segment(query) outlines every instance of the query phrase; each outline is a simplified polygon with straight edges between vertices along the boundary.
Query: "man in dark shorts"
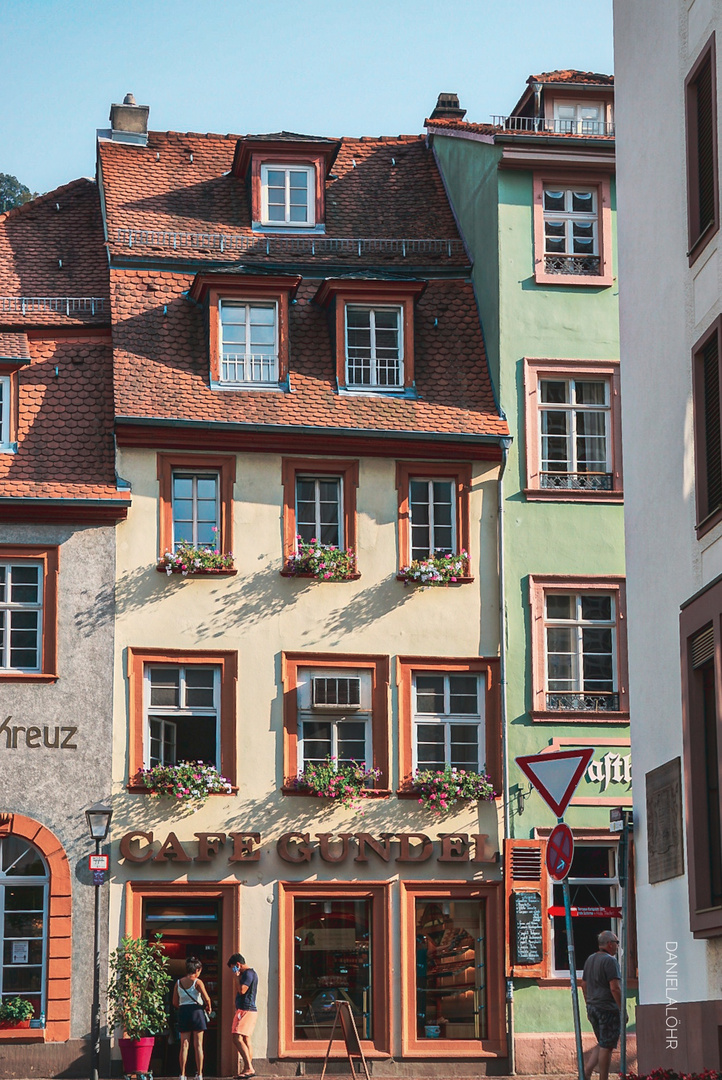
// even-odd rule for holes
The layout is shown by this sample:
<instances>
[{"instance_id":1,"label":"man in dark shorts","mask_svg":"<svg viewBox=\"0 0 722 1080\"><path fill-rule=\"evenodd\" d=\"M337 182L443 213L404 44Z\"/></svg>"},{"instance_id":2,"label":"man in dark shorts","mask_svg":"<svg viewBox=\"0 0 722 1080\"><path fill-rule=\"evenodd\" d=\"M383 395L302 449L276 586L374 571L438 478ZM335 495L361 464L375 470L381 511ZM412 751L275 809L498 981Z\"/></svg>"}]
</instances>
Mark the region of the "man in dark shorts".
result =
<instances>
[{"instance_id":1,"label":"man in dark shorts","mask_svg":"<svg viewBox=\"0 0 722 1080\"><path fill-rule=\"evenodd\" d=\"M243 1067L235 1080L250 1080L256 1075L253 1066L251 1039L257 1018L257 1010L256 999L258 983L258 976L254 969L246 964L244 956L236 952L228 959L227 964L237 978L237 990L235 1002L235 1012L232 1027L232 1035L235 1046L242 1059Z\"/></svg>"},{"instance_id":2,"label":"man in dark shorts","mask_svg":"<svg viewBox=\"0 0 722 1080\"><path fill-rule=\"evenodd\" d=\"M590 1080L593 1071L598 1068L600 1080L608 1080L612 1053L619 1040L621 1028L621 976L616 956L619 942L612 930L604 930L598 936L598 951L588 958L584 966L581 985L587 1008L587 1013L598 1043L585 1057L584 1080Z\"/></svg>"}]
</instances>

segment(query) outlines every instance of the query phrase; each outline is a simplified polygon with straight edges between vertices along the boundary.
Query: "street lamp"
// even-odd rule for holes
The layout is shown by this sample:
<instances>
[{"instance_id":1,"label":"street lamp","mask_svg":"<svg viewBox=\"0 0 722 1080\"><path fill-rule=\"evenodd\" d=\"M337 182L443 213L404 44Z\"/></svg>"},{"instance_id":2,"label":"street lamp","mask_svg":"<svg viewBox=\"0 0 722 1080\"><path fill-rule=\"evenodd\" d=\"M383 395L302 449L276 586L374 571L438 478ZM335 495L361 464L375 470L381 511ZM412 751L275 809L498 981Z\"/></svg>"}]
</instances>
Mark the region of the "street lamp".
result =
<instances>
[{"instance_id":1,"label":"street lamp","mask_svg":"<svg viewBox=\"0 0 722 1080\"><path fill-rule=\"evenodd\" d=\"M95 894L94 917L94 975L91 1023L91 1080L98 1080L100 1053L100 888L104 879L104 872L99 869L93 869L93 879ZM107 838L112 816L112 808L98 801L85 812L90 836L95 842L95 855L100 855L100 843Z\"/></svg>"}]
</instances>

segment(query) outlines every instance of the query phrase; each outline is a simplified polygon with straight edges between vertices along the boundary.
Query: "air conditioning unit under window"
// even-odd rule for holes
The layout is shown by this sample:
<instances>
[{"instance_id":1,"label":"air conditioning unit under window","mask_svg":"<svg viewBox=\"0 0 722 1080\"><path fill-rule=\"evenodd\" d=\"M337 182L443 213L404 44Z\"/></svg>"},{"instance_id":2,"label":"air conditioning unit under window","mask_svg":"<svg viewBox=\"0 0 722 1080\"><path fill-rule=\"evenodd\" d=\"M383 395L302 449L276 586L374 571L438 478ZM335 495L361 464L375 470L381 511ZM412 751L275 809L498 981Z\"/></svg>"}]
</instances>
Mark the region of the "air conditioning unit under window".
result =
<instances>
[{"instance_id":1,"label":"air conditioning unit under window","mask_svg":"<svg viewBox=\"0 0 722 1080\"><path fill-rule=\"evenodd\" d=\"M339 676L341 677L312 677L312 705L314 709L323 710L351 710L360 708L360 677Z\"/></svg>"}]
</instances>

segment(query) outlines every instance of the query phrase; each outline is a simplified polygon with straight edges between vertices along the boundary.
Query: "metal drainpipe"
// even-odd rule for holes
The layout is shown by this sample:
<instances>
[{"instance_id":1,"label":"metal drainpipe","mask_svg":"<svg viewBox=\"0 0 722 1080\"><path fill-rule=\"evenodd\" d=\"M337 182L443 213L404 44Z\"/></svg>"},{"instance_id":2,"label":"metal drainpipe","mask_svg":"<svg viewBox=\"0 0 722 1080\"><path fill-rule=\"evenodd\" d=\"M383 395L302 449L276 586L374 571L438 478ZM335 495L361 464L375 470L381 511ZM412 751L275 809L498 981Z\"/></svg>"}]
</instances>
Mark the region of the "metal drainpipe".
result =
<instances>
[{"instance_id":1,"label":"metal drainpipe","mask_svg":"<svg viewBox=\"0 0 722 1080\"><path fill-rule=\"evenodd\" d=\"M503 480L512 439L508 437L500 439L502 458L498 484L497 518L498 524L498 539L500 650L500 686L502 773L503 836L506 841L511 835L511 820L509 798L509 773L508 748L506 673L506 618L505 589ZM507 1006L508 1055L510 1076L515 1074L513 978L507 980L506 1002Z\"/></svg>"}]
</instances>

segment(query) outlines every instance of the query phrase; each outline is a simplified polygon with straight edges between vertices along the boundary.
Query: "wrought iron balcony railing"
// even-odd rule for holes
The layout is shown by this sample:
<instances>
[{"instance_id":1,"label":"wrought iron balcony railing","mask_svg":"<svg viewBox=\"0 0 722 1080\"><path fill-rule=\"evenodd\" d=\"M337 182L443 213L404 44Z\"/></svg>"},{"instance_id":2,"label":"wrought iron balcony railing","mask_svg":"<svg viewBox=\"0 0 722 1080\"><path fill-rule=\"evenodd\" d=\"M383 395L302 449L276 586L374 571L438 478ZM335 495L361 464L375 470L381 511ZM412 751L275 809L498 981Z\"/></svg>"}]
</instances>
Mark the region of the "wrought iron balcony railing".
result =
<instances>
[{"instance_id":1,"label":"wrought iron balcony railing","mask_svg":"<svg viewBox=\"0 0 722 1080\"><path fill-rule=\"evenodd\" d=\"M607 692L546 692L546 706L548 711L610 712L619 711L619 694Z\"/></svg>"},{"instance_id":2,"label":"wrought iron balcony railing","mask_svg":"<svg viewBox=\"0 0 722 1080\"><path fill-rule=\"evenodd\" d=\"M613 474L600 472L561 472L541 471L540 476L540 488L545 489L586 490L602 490L611 491L613 486Z\"/></svg>"},{"instance_id":3,"label":"wrought iron balcony railing","mask_svg":"<svg viewBox=\"0 0 722 1080\"><path fill-rule=\"evenodd\" d=\"M545 254L545 273L559 275L580 275L599 276L601 272L601 260L599 255Z\"/></svg>"},{"instance_id":4,"label":"wrought iron balcony railing","mask_svg":"<svg viewBox=\"0 0 722 1080\"><path fill-rule=\"evenodd\" d=\"M572 136L581 136L614 137L615 131L615 124L596 120L569 120L540 117L497 115L492 115L492 123L510 132L533 134L546 134Z\"/></svg>"}]
</instances>

